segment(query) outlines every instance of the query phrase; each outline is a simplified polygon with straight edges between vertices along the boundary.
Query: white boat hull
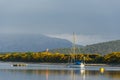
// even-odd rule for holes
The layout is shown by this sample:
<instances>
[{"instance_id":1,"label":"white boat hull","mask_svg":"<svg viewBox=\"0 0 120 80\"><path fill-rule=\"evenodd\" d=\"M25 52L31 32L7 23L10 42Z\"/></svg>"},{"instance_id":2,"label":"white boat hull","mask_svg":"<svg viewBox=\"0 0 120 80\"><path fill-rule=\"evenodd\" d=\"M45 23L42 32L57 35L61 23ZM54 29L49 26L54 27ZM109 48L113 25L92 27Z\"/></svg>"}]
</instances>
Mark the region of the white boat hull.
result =
<instances>
[{"instance_id":1,"label":"white boat hull","mask_svg":"<svg viewBox=\"0 0 120 80\"><path fill-rule=\"evenodd\" d=\"M68 67L73 68L85 68L85 65L83 64L78 65L76 64L71 64L69 65L68 66Z\"/></svg>"}]
</instances>

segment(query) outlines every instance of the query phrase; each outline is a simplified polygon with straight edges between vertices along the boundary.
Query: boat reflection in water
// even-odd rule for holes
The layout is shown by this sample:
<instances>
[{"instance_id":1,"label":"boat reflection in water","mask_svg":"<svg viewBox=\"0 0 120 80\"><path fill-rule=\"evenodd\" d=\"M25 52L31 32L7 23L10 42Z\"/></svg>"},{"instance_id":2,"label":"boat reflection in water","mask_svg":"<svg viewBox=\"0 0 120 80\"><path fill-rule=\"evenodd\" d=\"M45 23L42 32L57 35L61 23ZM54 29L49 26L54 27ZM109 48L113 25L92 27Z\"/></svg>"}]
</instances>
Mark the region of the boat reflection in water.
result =
<instances>
[{"instance_id":1,"label":"boat reflection in water","mask_svg":"<svg viewBox=\"0 0 120 80\"><path fill-rule=\"evenodd\" d=\"M85 80L85 69L81 69L79 70L71 70L71 80Z\"/></svg>"},{"instance_id":2,"label":"boat reflection in water","mask_svg":"<svg viewBox=\"0 0 120 80\"><path fill-rule=\"evenodd\" d=\"M85 70L80 70L82 69L76 70L73 68L70 70L51 70L47 69L42 71L42 73L46 74L45 75L45 80L52 80L50 79L58 80L62 80L64 76L64 79L67 80L85 80ZM43 72L44 71L46 72Z\"/></svg>"}]
</instances>

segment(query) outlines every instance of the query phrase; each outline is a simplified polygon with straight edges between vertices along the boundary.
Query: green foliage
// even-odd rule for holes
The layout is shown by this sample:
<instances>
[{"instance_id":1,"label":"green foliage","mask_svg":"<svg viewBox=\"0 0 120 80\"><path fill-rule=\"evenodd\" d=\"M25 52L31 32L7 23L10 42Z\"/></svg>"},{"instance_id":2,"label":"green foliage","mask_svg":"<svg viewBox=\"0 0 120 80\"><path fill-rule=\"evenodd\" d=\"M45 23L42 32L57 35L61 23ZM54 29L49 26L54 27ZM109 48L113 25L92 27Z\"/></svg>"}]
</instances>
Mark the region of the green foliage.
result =
<instances>
[{"instance_id":1,"label":"green foliage","mask_svg":"<svg viewBox=\"0 0 120 80\"><path fill-rule=\"evenodd\" d=\"M0 60L3 61L23 62L40 62L44 63L42 62L53 63L66 63L70 62L70 59L75 58L77 59L75 60L85 60L86 63L103 63L114 64L112 63L116 64L120 64L120 52L114 52L103 56L99 54L80 54L82 53L76 54L68 54L54 53L54 54L50 52L25 52L21 53L15 52L16 53L12 53L0 54Z\"/></svg>"},{"instance_id":2,"label":"green foliage","mask_svg":"<svg viewBox=\"0 0 120 80\"><path fill-rule=\"evenodd\" d=\"M107 63L109 63L120 64L120 52L115 52L108 54L104 56L106 64Z\"/></svg>"}]
</instances>

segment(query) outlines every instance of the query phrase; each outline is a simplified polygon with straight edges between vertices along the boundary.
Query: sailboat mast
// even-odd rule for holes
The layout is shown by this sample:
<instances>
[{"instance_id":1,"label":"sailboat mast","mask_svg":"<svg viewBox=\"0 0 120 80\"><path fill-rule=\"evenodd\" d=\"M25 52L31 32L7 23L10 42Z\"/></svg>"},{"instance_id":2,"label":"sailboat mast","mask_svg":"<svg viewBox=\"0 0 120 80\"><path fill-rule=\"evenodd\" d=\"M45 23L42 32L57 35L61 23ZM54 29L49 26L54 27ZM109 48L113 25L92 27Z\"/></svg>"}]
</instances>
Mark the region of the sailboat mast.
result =
<instances>
[{"instance_id":1,"label":"sailboat mast","mask_svg":"<svg viewBox=\"0 0 120 80\"><path fill-rule=\"evenodd\" d=\"M74 57L73 60L75 63L76 57L76 44L75 46L76 42L75 44L76 40L75 33L73 31L73 53Z\"/></svg>"},{"instance_id":2,"label":"sailboat mast","mask_svg":"<svg viewBox=\"0 0 120 80\"><path fill-rule=\"evenodd\" d=\"M75 51L75 46L76 48L75 43L75 33L73 31L73 54L77 53Z\"/></svg>"}]
</instances>

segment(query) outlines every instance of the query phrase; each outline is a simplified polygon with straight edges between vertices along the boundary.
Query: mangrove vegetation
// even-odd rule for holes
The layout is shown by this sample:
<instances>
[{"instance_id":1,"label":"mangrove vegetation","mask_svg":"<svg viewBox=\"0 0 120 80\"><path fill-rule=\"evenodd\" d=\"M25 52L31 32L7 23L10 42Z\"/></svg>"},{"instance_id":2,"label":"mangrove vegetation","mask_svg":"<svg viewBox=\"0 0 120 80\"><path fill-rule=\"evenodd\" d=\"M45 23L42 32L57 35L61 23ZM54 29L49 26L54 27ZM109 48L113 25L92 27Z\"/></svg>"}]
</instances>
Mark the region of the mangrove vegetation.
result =
<instances>
[{"instance_id":1,"label":"mangrove vegetation","mask_svg":"<svg viewBox=\"0 0 120 80\"><path fill-rule=\"evenodd\" d=\"M113 52L105 55L95 54L84 54L80 53L78 54L74 54L70 53L72 54L55 53L54 54L50 52L20 52L22 53L18 52L13 52L15 53L10 53L0 54L0 61L4 61L19 62L33 62L48 63L67 63L69 62L71 58L76 57L77 60L83 60L83 57L85 57L85 63L100 63L111 64L115 63L113 64L119 64L120 62L120 52Z\"/></svg>"}]
</instances>

